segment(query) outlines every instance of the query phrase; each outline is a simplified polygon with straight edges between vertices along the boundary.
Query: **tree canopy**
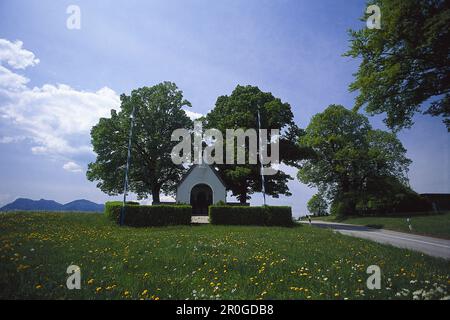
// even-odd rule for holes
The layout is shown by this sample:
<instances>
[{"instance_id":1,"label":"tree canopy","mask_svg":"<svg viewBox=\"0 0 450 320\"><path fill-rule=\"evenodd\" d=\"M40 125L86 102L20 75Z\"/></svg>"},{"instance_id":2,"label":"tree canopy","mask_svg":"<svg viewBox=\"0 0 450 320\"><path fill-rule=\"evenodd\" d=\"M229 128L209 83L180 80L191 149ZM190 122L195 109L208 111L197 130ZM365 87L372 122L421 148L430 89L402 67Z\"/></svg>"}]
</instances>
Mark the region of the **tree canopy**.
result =
<instances>
[{"instance_id":1,"label":"tree canopy","mask_svg":"<svg viewBox=\"0 0 450 320\"><path fill-rule=\"evenodd\" d=\"M135 114L131 154L131 164L129 172L129 190L136 193L139 198L144 198L151 194L154 202L160 202L160 190L167 194L172 194L184 171L183 166L173 164L170 154L173 147L176 143L171 141L172 131L179 128L187 128L192 127L192 122L181 106L190 106L189 101L183 99L183 94L174 83L164 82L151 87L143 87L132 91L130 95L121 94L121 111L111 110L111 118L101 118L91 131L91 139L94 151L97 155L96 161L88 165L87 177L91 181L98 181L97 185L101 190L109 195L116 195L123 192L124 170L127 158L128 137L130 126L130 116L135 106Z\"/></svg>"},{"instance_id":2,"label":"tree canopy","mask_svg":"<svg viewBox=\"0 0 450 320\"><path fill-rule=\"evenodd\" d=\"M302 162L298 175L300 181L317 188L331 200L348 200L346 211L350 214L355 212L358 199L368 194L376 181L379 187L383 179L393 179L406 187L408 166L411 162L406 156L406 151L396 136L392 133L372 129L366 117L339 105L331 105L323 112L315 115L305 130L305 134L299 140L300 146L309 148L313 151L312 156Z\"/></svg>"},{"instance_id":3,"label":"tree canopy","mask_svg":"<svg viewBox=\"0 0 450 320\"><path fill-rule=\"evenodd\" d=\"M362 60L353 82L350 86L350 91L358 91L355 108L359 109L364 106L366 111L371 114L377 114L386 113L385 122L389 128L396 130L409 127L413 124L413 117L415 113L422 112L436 116L441 116L449 131L450 127L450 1L444 0L420 0L414 1L376 0L369 3L379 5L381 12L381 29L372 29L350 30L351 48L345 55Z\"/></svg>"},{"instance_id":4,"label":"tree canopy","mask_svg":"<svg viewBox=\"0 0 450 320\"><path fill-rule=\"evenodd\" d=\"M323 216L328 214L327 210L328 206L328 204L326 200L321 193L317 193L311 197L307 204L307 208L310 213L316 216Z\"/></svg>"},{"instance_id":5,"label":"tree canopy","mask_svg":"<svg viewBox=\"0 0 450 320\"><path fill-rule=\"evenodd\" d=\"M238 85L229 96L225 95L218 97L214 108L204 119L206 128L215 128L225 133L227 129L258 129L257 113L259 108L261 119L261 129L280 129L279 150L280 163L292 166L298 166L304 152L295 142L303 132L294 123L294 117L290 105L281 101L268 92L263 92L256 86L242 86ZM254 192L262 192L262 187L260 162L258 157L257 164L222 164L216 165L222 178L234 195L242 202L246 202ZM265 175L265 190L268 195L275 197L282 195L291 195L287 183L293 178L281 170L274 175ZM227 145L224 141L224 151Z\"/></svg>"}]
</instances>

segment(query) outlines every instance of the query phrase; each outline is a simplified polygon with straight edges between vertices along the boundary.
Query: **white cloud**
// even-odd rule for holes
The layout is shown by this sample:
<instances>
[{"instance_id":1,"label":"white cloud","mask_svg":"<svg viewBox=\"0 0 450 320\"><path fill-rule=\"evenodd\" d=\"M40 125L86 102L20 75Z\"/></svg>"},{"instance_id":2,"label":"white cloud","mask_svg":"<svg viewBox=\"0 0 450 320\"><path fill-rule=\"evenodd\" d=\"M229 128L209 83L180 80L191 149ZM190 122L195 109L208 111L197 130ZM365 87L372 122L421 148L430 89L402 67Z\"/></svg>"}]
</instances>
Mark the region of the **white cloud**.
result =
<instances>
[{"instance_id":1,"label":"white cloud","mask_svg":"<svg viewBox=\"0 0 450 320\"><path fill-rule=\"evenodd\" d=\"M29 66L33 66L39 63L39 61L31 51L26 50L22 48L24 42L20 41L11 42L5 39L0 39L0 63L6 62L7 64L15 69L24 69Z\"/></svg>"},{"instance_id":2,"label":"white cloud","mask_svg":"<svg viewBox=\"0 0 450 320\"><path fill-rule=\"evenodd\" d=\"M33 153L66 154L86 153L91 152L88 138L91 127L97 123L99 118L108 116L111 108L117 108L121 102L118 96L113 90L105 87L95 92L79 91L65 85L59 85L55 86L47 84L40 88L26 89L19 92L9 92L8 97L11 102L0 106L0 110L4 118L11 120L14 124L30 134L32 139L37 145L32 148Z\"/></svg>"},{"instance_id":3,"label":"white cloud","mask_svg":"<svg viewBox=\"0 0 450 320\"><path fill-rule=\"evenodd\" d=\"M29 81L29 79L21 75L15 73L0 65L0 91L7 93L9 91L15 91L22 90L26 88L25 86Z\"/></svg>"},{"instance_id":4,"label":"white cloud","mask_svg":"<svg viewBox=\"0 0 450 320\"><path fill-rule=\"evenodd\" d=\"M24 140L27 138L24 136L2 136L4 137L0 137L0 144L7 144L19 142Z\"/></svg>"},{"instance_id":5,"label":"white cloud","mask_svg":"<svg viewBox=\"0 0 450 320\"><path fill-rule=\"evenodd\" d=\"M195 120L203 116L203 114L190 111L191 110L185 110L185 111L187 115L191 120Z\"/></svg>"},{"instance_id":6,"label":"white cloud","mask_svg":"<svg viewBox=\"0 0 450 320\"><path fill-rule=\"evenodd\" d=\"M76 173L81 172L83 171L81 166L76 163L72 161L69 161L63 165L63 169L68 171L70 172L74 172Z\"/></svg>"},{"instance_id":7,"label":"white cloud","mask_svg":"<svg viewBox=\"0 0 450 320\"><path fill-rule=\"evenodd\" d=\"M160 196L160 201L163 202L176 202L176 201L174 197L162 194ZM151 205L153 200L150 198L151 199L135 200L128 200L131 201L137 201L142 205Z\"/></svg>"},{"instance_id":8,"label":"white cloud","mask_svg":"<svg viewBox=\"0 0 450 320\"><path fill-rule=\"evenodd\" d=\"M16 69L23 69L27 67L36 65L39 61L32 52L22 48L22 42L18 41L14 43L4 39L0 39L0 99L0 113L3 121L7 121L23 131L34 145L31 149L33 153L67 157L72 155L92 152L89 139L90 128L97 123L99 118L109 115L110 109L117 108L120 104L120 98L112 89L105 87L95 92L77 90L63 84L52 85L47 83L41 87L31 88L27 86L29 79L10 70L3 66L5 63ZM5 143L11 139L5 139Z\"/></svg>"},{"instance_id":9,"label":"white cloud","mask_svg":"<svg viewBox=\"0 0 450 320\"><path fill-rule=\"evenodd\" d=\"M31 151L36 154L44 154L61 158L67 161L73 159L75 155L79 155L92 153L89 134L92 127L98 122L99 118L110 116L110 109L118 109L120 105L120 98L118 94L108 87L104 87L95 92L89 91L81 91L64 84L45 84L41 87L33 87L28 86L29 79L8 69L7 66L18 69L35 66L39 61L32 52L22 48L23 44L21 41L12 42L0 38L0 121L6 121L20 131L20 135L31 142ZM193 120L199 118L202 114L186 110L187 115ZM12 143L14 139L4 138L3 143Z\"/></svg>"}]
</instances>

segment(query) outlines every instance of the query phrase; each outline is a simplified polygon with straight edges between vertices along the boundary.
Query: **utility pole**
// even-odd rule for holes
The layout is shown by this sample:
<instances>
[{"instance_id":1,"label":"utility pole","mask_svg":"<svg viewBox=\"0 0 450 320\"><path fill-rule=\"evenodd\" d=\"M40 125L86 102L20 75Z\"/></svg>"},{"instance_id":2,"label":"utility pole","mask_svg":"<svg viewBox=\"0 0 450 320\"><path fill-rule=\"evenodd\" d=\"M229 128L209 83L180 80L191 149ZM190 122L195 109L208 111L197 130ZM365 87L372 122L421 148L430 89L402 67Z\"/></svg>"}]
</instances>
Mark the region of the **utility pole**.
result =
<instances>
[{"instance_id":1,"label":"utility pole","mask_svg":"<svg viewBox=\"0 0 450 320\"><path fill-rule=\"evenodd\" d=\"M130 164L131 154L131 147L133 130L134 122L135 106L133 106L130 123L129 138L128 145L127 160L125 170L124 186L123 203L120 216L120 225L123 226L124 224L125 218L126 198L128 190L128 173Z\"/></svg>"},{"instance_id":2,"label":"utility pole","mask_svg":"<svg viewBox=\"0 0 450 320\"><path fill-rule=\"evenodd\" d=\"M259 105L258 108L258 114L257 112L258 120L258 130L259 144L259 148L258 153L260 161L261 167L261 172L262 186L263 200L264 206L266 206L266 202L265 183L265 178L263 172L264 167L263 166L263 161L261 152L262 148L261 131L260 133L261 125L260 116Z\"/></svg>"}]
</instances>

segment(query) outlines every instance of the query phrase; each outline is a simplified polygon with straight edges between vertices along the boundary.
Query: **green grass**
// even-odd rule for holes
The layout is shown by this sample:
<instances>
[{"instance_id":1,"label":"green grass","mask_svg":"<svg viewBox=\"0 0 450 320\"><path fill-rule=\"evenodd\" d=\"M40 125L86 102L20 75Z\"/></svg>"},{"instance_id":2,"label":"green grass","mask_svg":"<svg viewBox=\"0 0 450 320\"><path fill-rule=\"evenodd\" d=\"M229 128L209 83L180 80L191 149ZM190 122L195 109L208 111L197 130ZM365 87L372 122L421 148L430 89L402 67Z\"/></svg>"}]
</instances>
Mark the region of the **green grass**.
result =
<instances>
[{"instance_id":1,"label":"green grass","mask_svg":"<svg viewBox=\"0 0 450 320\"><path fill-rule=\"evenodd\" d=\"M27 213L0 214L0 299L28 298L61 299L286 299L368 299L372 298L389 299L412 299L414 291L423 290L424 295L418 297L441 298L448 296L450 262L416 253L334 233L328 230L303 226L288 228L270 227L189 226L137 229L115 226L99 214ZM382 271L382 290L367 290L366 285L366 268L370 265L379 265ZM74 264L81 268L82 284L81 290L70 290L66 289L67 267Z\"/></svg>"},{"instance_id":2,"label":"green grass","mask_svg":"<svg viewBox=\"0 0 450 320\"><path fill-rule=\"evenodd\" d=\"M316 220L320 220L334 222L332 221L351 224L360 225L397 231L418 234L450 239L450 212L446 212L441 214L418 216L413 216L411 219L412 231L410 231L405 217L351 217L344 219L338 219L334 216L321 217L313 218Z\"/></svg>"}]
</instances>

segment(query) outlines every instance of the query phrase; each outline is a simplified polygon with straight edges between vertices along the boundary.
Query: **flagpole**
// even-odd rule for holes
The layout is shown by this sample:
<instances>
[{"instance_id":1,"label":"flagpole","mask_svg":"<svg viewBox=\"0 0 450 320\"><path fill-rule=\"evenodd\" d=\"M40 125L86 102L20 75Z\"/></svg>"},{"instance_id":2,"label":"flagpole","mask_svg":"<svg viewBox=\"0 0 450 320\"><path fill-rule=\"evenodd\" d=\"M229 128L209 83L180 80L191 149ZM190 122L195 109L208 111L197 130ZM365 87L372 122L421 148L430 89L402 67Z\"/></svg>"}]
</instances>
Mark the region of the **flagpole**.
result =
<instances>
[{"instance_id":1,"label":"flagpole","mask_svg":"<svg viewBox=\"0 0 450 320\"><path fill-rule=\"evenodd\" d=\"M131 154L131 147L133 130L134 122L135 106L133 106L130 123L129 138L128 144L127 159L125 170L124 184L123 201L120 217L120 225L123 226L124 224L125 218L125 214L126 198L128 190L128 173L130 164Z\"/></svg>"},{"instance_id":2,"label":"flagpole","mask_svg":"<svg viewBox=\"0 0 450 320\"><path fill-rule=\"evenodd\" d=\"M258 108L257 112L258 120L258 129L259 145L259 149L258 153L260 161L261 167L261 175L262 185L263 201L265 207L266 205L266 201L265 182L265 178L263 172L263 161L261 152L262 148L261 131L261 127L260 116L259 105Z\"/></svg>"}]
</instances>

